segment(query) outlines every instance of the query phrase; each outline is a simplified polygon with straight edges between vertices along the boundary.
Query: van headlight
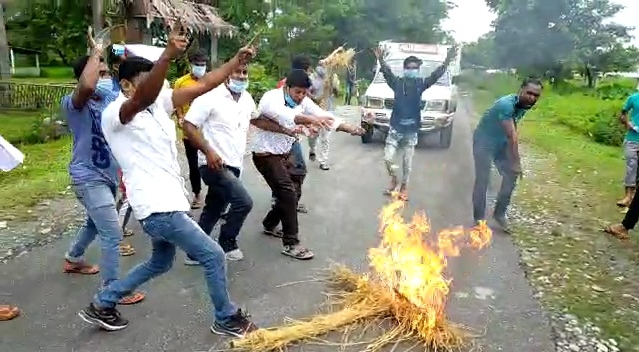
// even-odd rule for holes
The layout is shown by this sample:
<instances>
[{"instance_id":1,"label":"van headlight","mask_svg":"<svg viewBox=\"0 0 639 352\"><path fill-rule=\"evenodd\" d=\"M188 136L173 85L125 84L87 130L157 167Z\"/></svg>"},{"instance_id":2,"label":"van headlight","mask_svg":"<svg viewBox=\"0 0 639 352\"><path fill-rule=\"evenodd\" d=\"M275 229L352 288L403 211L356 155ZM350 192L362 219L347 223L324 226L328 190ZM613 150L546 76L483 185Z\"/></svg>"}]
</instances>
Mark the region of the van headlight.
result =
<instances>
[{"instance_id":1,"label":"van headlight","mask_svg":"<svg viewBox=\"0 0 639 352\"><path fill-rule=\"evenodd\" d=\"M384 107L384 100L380 98L378 98L366 97L365 107L373 109L383 109Z\"/></svg>"},{"instance_id":2,"label":"van headlight","mask_svg":"<svg viewBox=\"0 0 639 352\"><path fill-rule=\"evenodd\" d=\"M425 111L442 112L446 112L448 109L448 100L429 100L425 102L424 112Z\"/></svg>"}]
</instances>

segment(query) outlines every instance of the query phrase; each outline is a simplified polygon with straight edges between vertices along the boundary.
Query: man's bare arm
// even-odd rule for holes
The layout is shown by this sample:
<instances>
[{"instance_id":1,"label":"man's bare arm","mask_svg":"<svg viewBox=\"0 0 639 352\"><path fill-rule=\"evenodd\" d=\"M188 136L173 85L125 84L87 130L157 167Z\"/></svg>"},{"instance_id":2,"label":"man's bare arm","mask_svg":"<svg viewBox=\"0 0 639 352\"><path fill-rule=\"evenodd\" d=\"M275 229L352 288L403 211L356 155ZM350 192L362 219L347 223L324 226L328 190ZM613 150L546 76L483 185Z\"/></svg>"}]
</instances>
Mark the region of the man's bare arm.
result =
<instances>
[{"instance_id":1,"label":"man's bare arm","mask_svg":"<svg viewBox=\"0 0 639 352\"><path fill-rule=\"evenodd\" d=\"M520 156L518 148L518 133L513 120L509 119L507 120L502 120L502 126L505 130L508 142L508 152L512 162L519 166L520 162Z\"/></svg>"},{"instance_id":2,"label":"man's bare arm","mask_svg":"<svg viewBox=\"0 0 639 352\"><path fill-rule=\"evenodd\" d=\"M71 100L75 109L82 109L93 95L95 91L99 77L99 70L100 58L103 52L101 48L93 48L87 63L79 78L78 82L72 94Z\"/></svg>"},{"instance_id":3,"label":"man's bare arm","mask_svg":"<svg viewBox=\"0 0 639 352\"><path fill-rule=\"evenodd\" d=\"M264 116L265 115L260 115L259 117L251 120L250 123L254 126L262 130L277 133L284 134L290 136L295 136L293 131L282 126L275 121Z\"/></svg>"},{"instance_id":4,"label":"man's bare arm","mask_svg":"<svg viewBox=\"0 0 639 352\"><path fill-rule=\"evenodd\" d=\"M188 139L191 144L196 148L206 154L212 152L212 151L209 145L206 141L199 129L192 123L188 121L184 121L182 126L184 133Z\"/></svg>"},{"instance_id":5,"label":"man's bare arm","mask_svg":"<svg viewBox=\"0 0 639 352\"><path fill-rule=\"evenodd\" d=\"M172 100L174 106L182 106L192 101L196 98L224 83L229 75L238 67L252 58L255 52L253 48L242 48L232 59L220 67L204 75L196 84L189 86L173 90Z\"/></svg>"},{"instance_id":6,"label":"man's bare arm","mask_svg":"<svg viewBox=\"0 0 639 352\"><path fill-rule=\"evenodd\" d=\"M133 95L128 100L124 102L120 109L120 123L127 124L132 121L136 114L151 106L156 100L164 84L164 80L168 72L172 60L171 56L167 53L168 47L163 53L158 61L154 63L153 67L149 73L138 85Z\"/></svg>"}]
</instances>

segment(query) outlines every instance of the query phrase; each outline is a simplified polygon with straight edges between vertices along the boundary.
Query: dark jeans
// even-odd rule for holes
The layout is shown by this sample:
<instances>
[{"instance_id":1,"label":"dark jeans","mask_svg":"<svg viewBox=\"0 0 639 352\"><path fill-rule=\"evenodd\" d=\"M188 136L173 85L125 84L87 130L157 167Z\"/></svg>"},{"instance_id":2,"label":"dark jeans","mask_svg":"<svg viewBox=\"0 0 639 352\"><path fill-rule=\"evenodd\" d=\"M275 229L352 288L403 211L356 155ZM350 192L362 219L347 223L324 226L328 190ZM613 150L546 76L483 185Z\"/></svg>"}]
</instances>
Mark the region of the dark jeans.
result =
<instances>
[{"instance_id":1,"label":"dark jeans","mask_svg":"<svg viewBox=\"0 0 639 352\"><path fill-rule=\"evenodd\" d=\"M628 230L633 230L639 220L639 196L635 195L633 199L628 208L628 210L621 224Z\"/></svg>"},{"instance_id":2,"label":"dark jeans","mask_svg":"<svg viewBox=\"0 0 639 352\"><path fill-rule=\"evenodd\" d=\"M227 207L230 203L229 211L225 217L225 222L221 227L218 241L223 250L227 252L238 249L237 238L246 218L252 209L253 205L252 199L239 179L240 170L236 168L226 166L220 170L213 170L205 166L201 166L199 170L204 182L208 187L204 206L199 220L199 224L203 231L209 235Z\"/></svg>"},{"instance_id":3,"label":"dark jeans","mask_svg":"<svg viewBox=\"0 0 639 352\"><path fill-rule=\"evenodd\" d=\"M484 220L486 216L486 199L490 178L492 164L494 163L502 178L501 186L497 196L494 212L494 217L501 217L505 216L507 208L510 203L511 197L516 185L517 180L517 176L513 171L512 164L507 155L507 145L497 147L479 138L473 138L473 153L475 168L475 180L472 197L473 205L473 213L475 221Z\"/></svg>"},{"instance_id":4,"label":"dark jeans","mask_svg":"<svg viewBox=\"0 0 639 352\"><path fill-rule=\"evenodd\" d=\"M270 188L275 199L275 203L262 222L265 229L275 229L280 222L282 223L283 239L283 245L295 245L299 244L299 229L297 207L300 187L296 186L296 182L292 180L297 177L291 174L291 160L288 155L258 154L253 153L253 159L254 165L258 171L264 178Z\"/></svg>"},{"instance_id":5,"label":"dark jeans","mask_svg":"<svg viewBox=\"0 0 639 352\"><path fill-rule=\"evenodd\" d=\"M187 161L188 163L189 177L191 188L194 194L199 195L202 189L201 184L201 176L199 171L198 158L198 150L193 146L188 139L183 139Z\"/></svg>"}]
</instances>

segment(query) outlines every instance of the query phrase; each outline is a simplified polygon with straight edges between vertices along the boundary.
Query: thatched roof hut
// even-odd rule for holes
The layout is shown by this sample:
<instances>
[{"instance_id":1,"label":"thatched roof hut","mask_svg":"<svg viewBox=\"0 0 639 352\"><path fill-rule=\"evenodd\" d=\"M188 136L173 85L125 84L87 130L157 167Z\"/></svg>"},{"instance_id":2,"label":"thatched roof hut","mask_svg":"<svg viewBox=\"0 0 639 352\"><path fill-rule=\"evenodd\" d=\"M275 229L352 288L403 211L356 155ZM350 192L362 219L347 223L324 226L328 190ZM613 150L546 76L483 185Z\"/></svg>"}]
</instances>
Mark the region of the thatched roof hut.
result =
<instances>
[{"instance_id":1,"label":"thatched roof hut","mask_svg":"<svg viewBox=\"0 0 639 352\"><path fill-rule=\"evenodd\" d=\"M224 36L233 36L236 31L235 27L223 20L214 6L212 0L104 0L106 13L110 13L112 17L120 17L126 21L126 31L121 32L122 36L126 35L126 43L137 43L152 44L148 29L152 22L156 19L162 19L171 26L179 16L182 23L192 32L197 34L202 38L208 37L210 41L207 46L210 50L212 62L217 60L217 38Z\"/></svg>"}]
</instances>

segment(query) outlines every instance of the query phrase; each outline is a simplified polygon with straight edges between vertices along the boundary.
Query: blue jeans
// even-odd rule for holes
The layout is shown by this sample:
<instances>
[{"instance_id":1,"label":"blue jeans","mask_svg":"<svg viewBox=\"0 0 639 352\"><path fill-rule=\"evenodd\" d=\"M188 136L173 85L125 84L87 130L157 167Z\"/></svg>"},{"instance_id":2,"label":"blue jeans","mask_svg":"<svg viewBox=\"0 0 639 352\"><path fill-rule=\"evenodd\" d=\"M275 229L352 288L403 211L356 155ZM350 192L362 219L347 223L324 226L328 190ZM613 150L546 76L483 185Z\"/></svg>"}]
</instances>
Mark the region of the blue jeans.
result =
<instances>
[{"instance_id":1,"label":"blue jeans","mask_svg":"<svg viewBox=\"0 0 639 352\"><path fill-rule=\"evenodd\" d=\"M475 181L472 194L474 220L477 221L486 219L486 199L490 178L491 169L493 162L502 177L502 182L498 193L494 210L494 217L504 217L507 209L510 203L512 194L515 188L517 181L517 176L513 171L513 166L511 161L508 157L507 148L506 144L496 146L479 138L473 138L473 153L475 168Z\"/></svg>"},{"instance_id":2,"label":"blue jeans","mask_svg":"<svg viewBox=\"0 0 639 352\"><path fill-rule=\"evenodd\" d=\"M307 167L305 161L301 145L299 141L295 141L291 149L291 153L293 157L294 163L293 167L290 174L302 175L306 175L307 171Z\"/></svg>"},{"instance_id":3,"label":"blue jeans","mask_svg":"<svg viewBox=\"0 0 639 352\"><path fill-rule=\"evenodd\" d=\"M214 307L214 317L219 322L224 322L236 313L237 308L230 300L227 288L226 263L224 253L219 245L206 234L202 230L195 221L190 218L186 212L170 212L166 213L154 213L141 221L143 231L151 237L152 247L151 257L146 261L136 266L121 279L112 282L94 297L95 305L100 308L113 308L121 298L129 294L141 285L154 278L169 271L173 264L176 252L176 246L202 264L210 297Z\"/></svg>"},{"instance_id":4,"label":"blue jeans","mask_svg":"<svg viewBox=\"0 0 639 352\"><path fill-rule=\"evenodd\" d=\"M65 258L71 262L80 262L84 259L84 255L87 248L98 235L101 252L99 265L102 282L106 284L118 278L119 270L119 244L123 237L123 233L119 223L118 213L116 209L116 186L107 184L103 182L90 182L73 186L77 198L87 211L87 222L80 228L70 249Z\"/></svg>"},{"instance_id":5,"label":"blue jeans","mask_svg":"<svg viewBox=\"0 0 639 352\"><path fill-rule=\"evenodd\" d=\"M229 252L238 248L237 242L237 238L246 218L252 209L253 203L252 199L240 180L240 170L232 167L225 167L220 170L212 170L206 166L201 166L198 171L204 182L208 187L205 203L199 221L199 225L205 233L210 235L214 227L230 203L229 211L225 217L225 222L221 227L218 241L224 252Z\"/></svg>"}]
</instances>

